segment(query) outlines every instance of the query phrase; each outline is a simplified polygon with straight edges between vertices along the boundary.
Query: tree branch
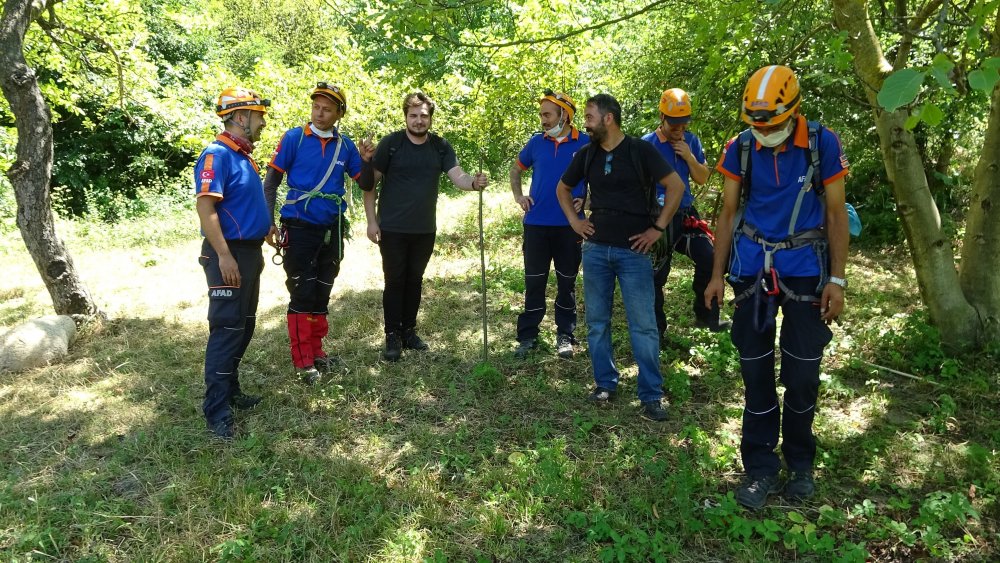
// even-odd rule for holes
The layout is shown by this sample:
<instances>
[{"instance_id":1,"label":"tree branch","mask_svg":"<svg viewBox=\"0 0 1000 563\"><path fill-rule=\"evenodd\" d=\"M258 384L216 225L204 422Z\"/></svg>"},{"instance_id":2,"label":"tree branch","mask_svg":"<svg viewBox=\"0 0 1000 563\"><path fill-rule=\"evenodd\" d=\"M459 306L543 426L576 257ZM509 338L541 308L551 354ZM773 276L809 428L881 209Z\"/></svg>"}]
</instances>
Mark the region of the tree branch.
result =
<instances>
[{"instance_id":1,"label":"tree branch","mask_svg":"<svg viewBox=\"0 0 1000 563\"><path fill-rule=\"evenodd\" d=\"M467 43L439 35L434 36L439 39L456 47L473 48L481 49L486 48L492 48L496 49L522 45L557 42L574 36L629 20L641 15L665 7L669 0L656 0L645 6L635 11L616 18L577 28L562 34L539 38L521 39L498 43Z\"/></svg>"}]
</instances>

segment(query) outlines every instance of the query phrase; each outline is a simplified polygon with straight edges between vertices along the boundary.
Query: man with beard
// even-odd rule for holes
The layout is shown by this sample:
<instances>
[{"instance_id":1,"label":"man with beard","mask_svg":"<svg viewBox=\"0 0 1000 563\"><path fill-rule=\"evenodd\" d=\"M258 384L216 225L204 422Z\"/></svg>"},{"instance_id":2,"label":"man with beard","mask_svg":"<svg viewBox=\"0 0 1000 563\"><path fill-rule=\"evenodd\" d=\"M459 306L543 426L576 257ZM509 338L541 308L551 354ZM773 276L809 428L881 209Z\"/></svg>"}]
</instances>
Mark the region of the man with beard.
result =
<instances>
[{"instance_id":1,"label":"man with beard","mask_svg":"<svg viewBox=\"0 0 1000 563\"><path fill-rule=\"evenodd\" d=\"M692 284L694 295L692 307L695 315L696 326L709 328L713 332L724 330L731 326L729 322L719 323L720 310L718 302L707 308L704 304L704 291L711 277L714 253L713 246L713 234L694 206L694 199L690 186L690 179L700 185L706 181L709 175L706 160L700 139L693 133L687 130L692 115L690 97L678 87L663 91L659 104L661 122L658 128L641 138L653 145L678 174L684 183L685 189L678 211L671 221L667 238L673 248L666 248L664 261L654 273L655 295L655 309L661 344L666 340L667 321L663 310L664 302L664 288L671 270L672 256L674 251L687 255L694 263L694 274ZM662 200L663 190L658 188L658 196Z\"/></svg>"},{"instance_id":2,"label":"man with beard","mask_svg":"<svg viewBox=\"0 0 1000 563\"><path fill-rule=\"evenodd\" d=\"M219 438L230 439L234 436L233 409L250 409L260 402L260 398L242 393L238 376L239 365L254 333L259 293L259 280L263 267L262 244L271 227L257 165L250 155L266 124L264 116L271 101L262 99L253 91L241 88L226 88L219 96L215 112L223 119L224 130L200 155L194 170L196 206L204 239L199 260L205 274L209 293L209 336L206 348L204 373L206 388L203 409L209 431Z\"/></svg>"},{"instance_id":3,"label":"man with beard","mask_svg":"<svg viewBox=\"0 0 1000 563\"><path fill-rule=\"evenodd\" d=\"M573 357L574 333L577 321L575 284L580 262L580 238L569 226L555 197L558 181L576 152L590 141L571 124L577 107L567 94L547 90L539 101L539 116L543 133L534 135L520 152L510 171L510 182L514 199L524 212L523 227L524 231L523 246L525 289L525 306L517 321L517 347L514 357L522 359L537 346L539 327L546 310L545 296L550 264L554 265L557 288L554 311L557 330L556 349L559 358ZM573 203L578 212L582 208L585 188L582 182L574 190ZM533 169L529 195L522 194L521 173Z\"/></svg>"},{"instance_id":4,"label":"man with beard","mask_svg":"<svg viewBox=\"0 0 1000 563\"><path fill-rule=\"evenodd\" d=\"M653 421L666 421L667 413L661 402L663 394L656 323L653 307L653 271L649 251L661 236L678 208L684 189L683 182L670 166L650 144L621 132L621 106L609 94L599 94L587 100L584 125L591 138L591 144L577 153L559 183L556 191L561 207L573 230L584 239L582 250L588 343L596 387L589 395L589 400L604 405L615 398L620 374L612 357L611 320L616 279L620 285L633 354L638 365L638 392L642 416ZM589 184L591 213L588 218L580 219L573 204L572 189L581 179ZM661 209L656 203L655 183L665 188L665 202Z\"/></svg>"},{"instance_id":5,"label":"man with beard","mask_svg":"<svg viewBox=\"0 0 1000 563\"><path fill-rule=\"evenodd\" d=\"M444 138L429 132L436 104L421 91L405 96L403 106L406 128L386 136L379 142L370 165L363 163L362 177L359 185L363 188L368 239L380 246L385 282L383 294L385 345L382 356L387 361L399 361L403 348L417 351L428 350L428 345L416 334L416 325L421 296L423 275L432 253L436 236L436 208L440 175L445 172L456 186L466 191L483 190L487 184L487 176L481 172L470 176L459 164L453 148ZM376 191L373 186L381 180L381 187L376 210Z\"/></svg>"},{"instance_id":6,"label":"man with beard","mask_svg":"<svg viewBox=\"0 0 1000 563\"><path fill-rule=\"evenodd\" d=\"M331 372L337 360L324 352L322 340L329 332L328 306L335 278L340 271L345 237L350 231L345 215L348 203L345 199L345 176L359 180L362 160L370 160L373 150L369 141L362 141L360 149L335 127L347 111L346 93L337 86L320 81L312 93L311 122L286 132L274 152L263 186L272 218L278 186L287 173L288 192L280 210L281 229L279 238L285 245L283 262L290 299L287 311L287 328L293 366L304 383L313 384L319 381L323 372ZM278 244L271 232L267 241L274 246Z\"/></svg>"}]
</instances>

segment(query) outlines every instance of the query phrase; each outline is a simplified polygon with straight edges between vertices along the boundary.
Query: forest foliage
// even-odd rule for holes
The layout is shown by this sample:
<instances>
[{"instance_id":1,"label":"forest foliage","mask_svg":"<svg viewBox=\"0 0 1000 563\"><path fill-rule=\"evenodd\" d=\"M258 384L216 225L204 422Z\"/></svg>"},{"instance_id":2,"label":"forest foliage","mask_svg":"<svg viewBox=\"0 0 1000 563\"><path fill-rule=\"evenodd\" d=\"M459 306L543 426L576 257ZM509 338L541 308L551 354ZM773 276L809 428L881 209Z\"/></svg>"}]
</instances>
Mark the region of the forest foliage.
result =
<instances>
[{"instance_id":1,"label":"forest foliage","mask_svg":"<svg viewBox=\"0 0 1000 563\"><path fill-rule=\"evenodd\" d=\"M871 111L851 70L844 34L834 29L826 2L790 2L683 3L532 0L523 2L343 2L272 0L257 1L129 0L94 2L73 0L56 5L54 22L42 17L27 38L29 64L34 65L53 115L56 151L52 185L56 210L62 216L95 216L111 222L143 213L157 199L185 200L190 165L218 125L212 111L218 90L235 83L255 88L275 103L257 157L265 160L283 131L308 119L308 89L319 79L341 84L348 92L350 108L342 127L351 136L383 135L401 126L398 104L404 92L420 88L439 101L436 129L452 139L465 166L502 174L525 139L537 128L534 102L543 88L562 90L581 101L595 92L611 92L623 103L626 130L637 135L656 127L658 94L666 87L682 87L692 95L696 114L692 129L702 138L711 162L740 127L737 105L747 76L764 63L790 63L800 74L804 92L803 112L839 133L853 169L848 195L866 219L865 240L878 244L899 242L901 237L870 117ZM915 126L924 151L933 156L950 146L947 164L930 157L938 202L949 221L960 222L989 97L974 89L961 98L946 98L944 86L925 94ZM945 51L958 43L928 41L914 63L926 65L927 85L953 83L961 89L963 76L949 82L947 61L976 54ZM0 168L10 166L16 140L11 113L0 99ZM0 201L6 218L13 214L11 187L0 178Z\"/></svg>"}]
</instances>

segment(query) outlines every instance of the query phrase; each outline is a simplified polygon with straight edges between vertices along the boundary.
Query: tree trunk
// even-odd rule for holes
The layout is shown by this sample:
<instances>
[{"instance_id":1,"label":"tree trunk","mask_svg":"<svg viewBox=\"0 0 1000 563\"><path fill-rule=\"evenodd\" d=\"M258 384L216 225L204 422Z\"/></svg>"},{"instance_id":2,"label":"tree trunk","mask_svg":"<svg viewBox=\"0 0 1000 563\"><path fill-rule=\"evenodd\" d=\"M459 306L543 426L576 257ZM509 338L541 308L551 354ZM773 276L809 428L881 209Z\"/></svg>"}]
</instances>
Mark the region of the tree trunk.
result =
<instances>
[{"instance_id":1,"label":"tree trunk","mask_svg":"<svg viewBox=\"0 0 1000 563\"><path fill-rule=\"evenodd\" d=\"M879 109L876 98L886 76L894 70L886 59L872 27L864 0L834 0L834 23L840 29L846 31L855 70L865 87L867 97L875 112L876 127L888 176L891 181L898 209L911 253L923 302L940 333L943 345L952 350L967 350L978 346L983 326L975 309L963 292L956 267L952 245L942 228L939 212L928 186L924 164L911 132L904 127L909 111L903 108L892 113Z\"/></svg>"},{"instance_id":2,"label":"tree trunk","mask_svg":"<svg viewBox=\"0 0 1000 563\"><path fill-rule=\"evenodd\" d=\"M18 136L15 161L6 174L14 188L17 205L17 223L28 250L51 296L56 314L93 315L100 312L76 272L72 260L63 243L56 233L51 209L50 182L53 157L53 144L50 112L38 86L34 71L28 67L23 55L23 40L28 27L37 13L32 11L44 9L45 2L26 0L6 0L0 25L0 87L15 117Z\"/></svg>"},{"instance_id":3,"label":"tree trunk","mask_svg":"<svg viewBox=\"0 0 1000 563\"><path fill-rule=\"evenodd\" d=\"M991 108L983 147L974 177L971 196L971 202L966 222L966 232L963 246L960 278L962 290L977 310L986 330L986 338L995 341L1000 340L1000 274L997 269L1000 264L1000 85L994 88L991 100Z\"/></svg>"}]
</instances>

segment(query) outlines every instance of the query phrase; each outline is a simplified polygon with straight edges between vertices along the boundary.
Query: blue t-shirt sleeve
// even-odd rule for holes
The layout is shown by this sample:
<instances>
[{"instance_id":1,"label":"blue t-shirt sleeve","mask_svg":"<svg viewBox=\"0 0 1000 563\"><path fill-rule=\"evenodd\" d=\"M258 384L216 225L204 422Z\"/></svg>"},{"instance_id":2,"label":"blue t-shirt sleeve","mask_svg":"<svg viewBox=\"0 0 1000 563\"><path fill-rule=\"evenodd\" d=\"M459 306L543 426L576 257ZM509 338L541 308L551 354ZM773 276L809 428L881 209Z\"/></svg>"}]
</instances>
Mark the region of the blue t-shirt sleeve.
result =
<instances>
[{"instance_id":1,"label":"blue t-shirt sleeve","mask_svg":"<svg viewBox=\"0 0 1000 563\"><path fill-rule=\"evenodd\" d=\"M359 176L361 171L362 161L359 150L353 141L346 137L345 138L345 149L347 149L347 154L345 160L345 170L351 179L357 179Z\"/></svg>"},{"instance_id":2,"label":"blue t-shirt sleeve","mask_svg":"<svg viewBox=\"0 0 1000 563\"><path fill-rule=\"evenodd\" d=\"M824 128L819 138L821 160L820 164L823 183L826 184L846 175L848 171L848 162L843 152L842 146L838 135L829 129Z\"/></svg>"},{"instance_id":3,"label":"blue t-shirt sleeve","mask_svg":"<svg viewBox=\"0 0 1000 563\"><path fill-rule=\"evenodd\" d=\"M224 153L207 150L202 153L197 162L194 170L195 190L195 195L200 196L209 194L224 197L224 190L228 177L229 166L223 161L226 157Z\"/></svg>"},{"instance_id":4,"label":"blue t-shirt sleeve","mask_svg":"<svg viewBox=\"0 0 1000 563\"><path fill-rule=\"evenodd\" d=\"M730 178L737 179L741 178L741 169L739 159L738 137L735 137L728 142L723 150L723 154L717 166L718 170Z\"/></svg>"},{"instance_id":5,"label":"blue t-shirt sleeve","mask_svg":"<svg viewBox=\"0 0 1000 563\"><path fill-rule=\"evenodd\" d=\"M302 133L302 128L296 128L288 131L283 135L268 165L282 172L288 172L294 160L299 137Z\"/></svg>"},{"instance_id":6,"label":"blue t-shirt sleeve","mask_svg":"<svg viewBox=\"0 0 1000 563\"><path fill-rule=\"evenodd\" d=\"M696 135L692 135L692 142L690 143L690 147L693 155L698 162L702 164L706 164L706 159L702 144L700 140Z\"/></svg>"},{"instance_id":7,"label":"blue t-shirt sleeve","mask_svg":"<svg viewBox=\"0 0 1000 563\"><path fill-rule=\"evenodd\" d=\"M534 161L532 151L536 136L533 136L519 153L517 160L524 169L532 168Z\"/></svg>"}]
</instances>

